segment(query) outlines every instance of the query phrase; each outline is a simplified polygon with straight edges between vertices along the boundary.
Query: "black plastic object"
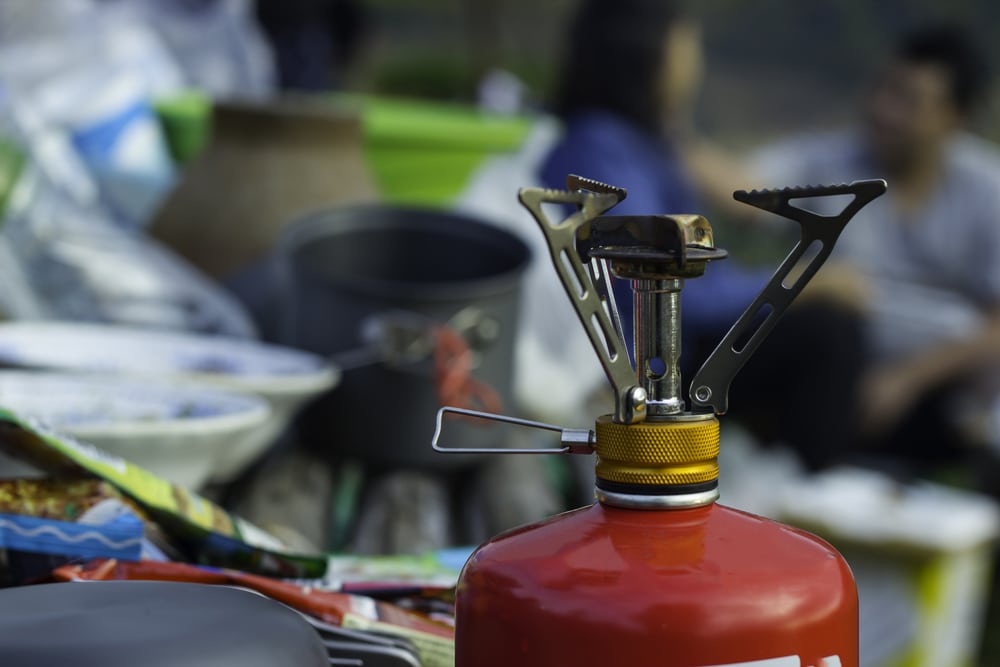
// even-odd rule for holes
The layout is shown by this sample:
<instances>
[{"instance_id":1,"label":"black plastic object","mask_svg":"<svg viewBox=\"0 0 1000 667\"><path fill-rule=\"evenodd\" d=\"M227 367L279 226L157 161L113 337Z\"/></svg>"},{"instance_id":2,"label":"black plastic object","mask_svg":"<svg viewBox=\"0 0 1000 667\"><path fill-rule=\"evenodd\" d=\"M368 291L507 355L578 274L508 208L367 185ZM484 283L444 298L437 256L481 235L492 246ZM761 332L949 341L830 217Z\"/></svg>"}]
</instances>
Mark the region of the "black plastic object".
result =
<instances>
[{"instance_id":1,"label":"black plastic object","mask_svg":"<svg viewBox=\"0 0 1000 667\"><path fill-rule=\"evenodd\" d=\"M27 667L120 667L139 665L146 667L219 667L328 667L329 661L320 635L292 610L254 593L225 587L169 582L110 581L49 584L0 590L0 665Z\"/></svg>"},{"instance_id":2,"label":"black plastic object","mask_svg":"<svg viewBox=\"0 0 1000 667\"><path fill-rule=\"evenodd\" d=\"M321 354L333 355L365 345L360 330L365 321L386 313L408 313L440 325L458 320L480 322L487 337L470 341L477 363L472 375L495 388L506 403L511 403L512 362L519 307L521 277L531 257L528 247L512 233L467 216L432 210L373 205L322 211L299 219L285 231L279 253L285 277L280 342ZM425 434L432 430L438 405L429 362L402 367L380 364L345 371L339 388L307 410L300 423L300 435L310 448L337 459L350 456L377 465L436 468L461 466L468 457L439 457L426 446ZM462 423L461 440L473 446L493 446L501 431Z\"/></svg>"}]
</instances>

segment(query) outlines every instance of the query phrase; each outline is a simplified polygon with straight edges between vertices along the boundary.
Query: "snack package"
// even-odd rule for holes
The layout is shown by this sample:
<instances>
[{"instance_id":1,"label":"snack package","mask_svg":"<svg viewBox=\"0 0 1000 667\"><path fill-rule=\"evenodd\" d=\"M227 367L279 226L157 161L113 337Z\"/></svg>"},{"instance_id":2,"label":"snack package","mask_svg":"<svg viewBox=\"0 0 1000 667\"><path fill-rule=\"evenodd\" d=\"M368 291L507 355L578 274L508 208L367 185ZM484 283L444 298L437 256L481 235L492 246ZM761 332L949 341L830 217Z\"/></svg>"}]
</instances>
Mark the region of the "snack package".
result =
<instances>
[{"instance_id":1,"label":"snack package","mask_svg":"<svg viewBox=\"0 0 1000 667\"><path fill-rule=\"evenodd\" d=\"M450 552L434 552L417 555L356 556L340 554L330 556L326 575L322 580L298 582L325 590L360 595L389 602L399 607L418 612L436 621L454 626L455 591L460 569L466 558L464 548L454 550L464 555L457 564L446 559Z\"/></svg>"},{"instance_id":2,"label":"snack package","mask_svg":"<svg viewBox=\"0 0 1000 667\"><path fill-rule=\"evenodd\" d=\"M108 500L124 500L122 495L108 483L92 478L82 478L74 480L42 478L30 479L0 479L0 513L11 514L71 522L79 521L91 509Z\"/></svg>"},{"instance_id":3,"label":"snack package","mask_svg":"<svg viewBox=\"0 0 1000 667\"><path fill-rule=\"evenodd\" d=\"M323 577L327 567L327 557L319 554L297 554L289 552L280 541L248 522L227 512L213 503L142 468L67 436L55 433L33 420L20 418L7 410L0 409L0 449L12 456L23 459L54 475L91 475L107 482L138 505L170 538L172 543L191 561L225 567L232 567L269 576L308 578Z\"/></svg>"},{"instance_id":4,"label":"snack package","mask_svg":"<svg viewBox=\"0 0 1000 667\"><path fill-rule=\"evenodd\" d=\"M417 555L390 555L362 556L343 554L330 555L328 569L323 581L323 587L332 590L343 590L347 587L377 586L435 588L452 588L456 586L461 569L471 552L472 548L456 548ZM452 553L460 555L451 558Z\"/></svg>"},{"instance_id":5,"label":"snack package","mask_svg":"<svg viewBox=\"0 0 1000 667\"><path fill-rule=\"evenodd\" d=\"M139 562L124 562L113 560L94 560L84 565L68 565L53 571L53 578L60 581L85 581L117 579L171 581L238 586L251 589L332 625L402 637L413 643L425 667L451 667L454 663L454 629L445 624L435 621L422 614L367 597L317 589L306 584L277 580L231 570L213 569L175 563Z\"/></svg>"},{"instance_id":6,"label":"snack package","mask_svg":"<svg viewBox=\"0 0 1000 667\"><path fill-rule=\"evenodd\" d=\"M46 574L59 565L80 559L107 558L138 560L143 554L144 523L116 490L106 483L96 479L66 480L0 480L0 551L6 563L2 571L4 583L13 584L25 583Z\"/></svg>"}]
</instances>

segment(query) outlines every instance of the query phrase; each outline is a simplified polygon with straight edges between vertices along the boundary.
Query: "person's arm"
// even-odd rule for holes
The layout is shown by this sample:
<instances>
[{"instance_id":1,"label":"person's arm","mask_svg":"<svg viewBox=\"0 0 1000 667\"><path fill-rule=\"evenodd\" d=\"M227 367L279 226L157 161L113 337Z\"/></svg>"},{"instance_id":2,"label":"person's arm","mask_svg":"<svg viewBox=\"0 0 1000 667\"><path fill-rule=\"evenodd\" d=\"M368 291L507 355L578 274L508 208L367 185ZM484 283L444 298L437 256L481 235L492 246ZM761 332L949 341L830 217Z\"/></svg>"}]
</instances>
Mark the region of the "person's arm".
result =
<instances>
[{"instance_id":1,"label":"person's arm","mask_svg":"<svg viewBox=\"0 0 1000 667\"><path fill-rule=\"evenodd\" d=\"M761 186L751 178L752 171L748 163L742 156L727 151L703 139L697 138L679 142L679 155L689 176L703 198L715 210L738 221L753 221L755 217L747 206L733 199L733 191Z\"/></svg>"},{"instance_id":2,"label":"person's arm","mask_svg":"<svg viewBox=\"0 0 1000 667\"><path fill-rule=\"evenodd\" d=\"M869 434L881 433L896 423L927 392L952 380L992 367L1000 367L1000 309L996 309L983 326L974 336L964 340L945 343L898 362L871 370L862 386L862 412L863 426Z\"/></svg>"},{"instance_id":3,"label":"person's arm","mask_svg":"<svg viewBox=\"0 0 1000 667\"><path fill-rule=\"evenodd\" d=\"M679 155L690 178L700 193L713 208L739 222L755 223L768 221L771 217L733 199L733 191L801 185L815 181L813 161L824 154L824 144L819 138L803 136L788 138L755 149L745 154L727 150L701 137L689 135L677 140Z\"/></svg>"}]
</instances>

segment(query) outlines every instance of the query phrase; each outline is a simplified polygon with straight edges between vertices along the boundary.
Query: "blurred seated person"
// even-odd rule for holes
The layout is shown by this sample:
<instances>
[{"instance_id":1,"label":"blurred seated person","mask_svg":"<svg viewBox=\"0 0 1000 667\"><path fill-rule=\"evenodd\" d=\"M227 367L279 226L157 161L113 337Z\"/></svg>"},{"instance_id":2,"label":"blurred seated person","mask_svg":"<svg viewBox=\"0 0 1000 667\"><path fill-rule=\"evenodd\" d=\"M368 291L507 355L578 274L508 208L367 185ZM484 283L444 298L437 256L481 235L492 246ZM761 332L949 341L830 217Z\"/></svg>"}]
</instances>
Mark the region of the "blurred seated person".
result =
<instances>
[{"instance_id":1,"label":"blurred seated person","mask_svg":"<svg viewBox=\"0 0 1000 667\"><path fill-rule=\"evenodd\" d=\"M989 81L982 58L963 31L947 26L926 26L904 37L867 94L862 121L854 131L793 139L760 152L753 162L755 176L761 181L838 182L873 177L886 178L889 192L862 210L841 237L833 256L862 278L866 288L855 305L864 314L868 357L860 398L867 451L888 454L916 465L917 471L955 458L964 434L955 428L956 399L985 378L995 381L1000 354L1000 153L991 145L964 130Z\"/></svg>"},{"instance_id":2,"label":"blurred seated person","mask_svg":"<svg viewBox=\"0 0 1000 667\"><path fill-rule=\"evenodd\" d=\"M700 29L671 2L660 0L583 0L572 24L556 110L564 122L565 132L542 165L540 178L547 187L564 188L566 174L575 173L626 188L629 196L608 213L618 215L704 212L700 193L694 186L683 151L690 143L677 138L686 134L693 102L699 87L702 67ZM853 414L844 409L843 396L855 393L860 365L861 333L859 320L852 312L818 298L801 302L786 317L734 381L731 393L732 413L763 443L781 442L794 448L812 469L830 463L845 444L855 439ZM767 281L773 270L755 271L739 266L738 260L730 259L710 265L703 277L688 281L682 293L684 353L681 365L687 381ZM615 280L615 295L629 349L633 345L631 289L627 281Z\"/></svg>"},{"instance_id":3,"label":"blurred seated person","mask_svg":"<svg viewBox=\"0 0 1000 667\"><path fill-rule=\"evenodd\" d=\"M543 164L540 176L547 187L564 188L567 174L575 173L626 188L629 196L608 214L617 215L703 212L700 200L685 170L673 132L685 124L700 84L702 60L699 26L680 12L675 2L652 0L584 0L572 25L567 56L555 110L564 122L565 133ZM700 288L690 282L688 289L712 294L712 305L701 311L702 298L685 298L685 314L692 327L695 319L720 319L712 324L732 324L730 314L742 312L766 281L767 273L755 274L742 271L729 262L716 263L699 282ZM631 292L628 281L617 280L614 293L621 311L627 346L632 347Z\"/></svg>"}]
</instances>

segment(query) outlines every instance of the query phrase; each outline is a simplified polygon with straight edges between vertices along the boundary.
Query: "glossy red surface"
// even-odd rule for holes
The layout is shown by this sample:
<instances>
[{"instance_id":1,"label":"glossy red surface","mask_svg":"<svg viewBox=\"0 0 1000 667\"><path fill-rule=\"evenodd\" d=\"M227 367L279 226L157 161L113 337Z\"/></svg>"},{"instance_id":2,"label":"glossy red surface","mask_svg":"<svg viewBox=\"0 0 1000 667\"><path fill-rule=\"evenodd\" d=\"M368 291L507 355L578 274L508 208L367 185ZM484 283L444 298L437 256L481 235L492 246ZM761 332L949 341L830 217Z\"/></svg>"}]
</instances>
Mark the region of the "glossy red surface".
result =
<instances>
[{"instance_id":1,"label":"glossy red surface","mask_svg":"<svg viewBox=\"0 0 1000 667\"><path fill-rule=\"evenodd\" d=\"M838 656L843 667L857 667L858 613L855 583L846 563L830 545L807 533L719 505L687 510L644 511L620 509L597 504L501 535L478 549L465 567L458 590L456 647L457 667L609 666L648 667L703 667L799 655L803 667L823 667L823 657Z\"/></svg>"}]
</instances>

